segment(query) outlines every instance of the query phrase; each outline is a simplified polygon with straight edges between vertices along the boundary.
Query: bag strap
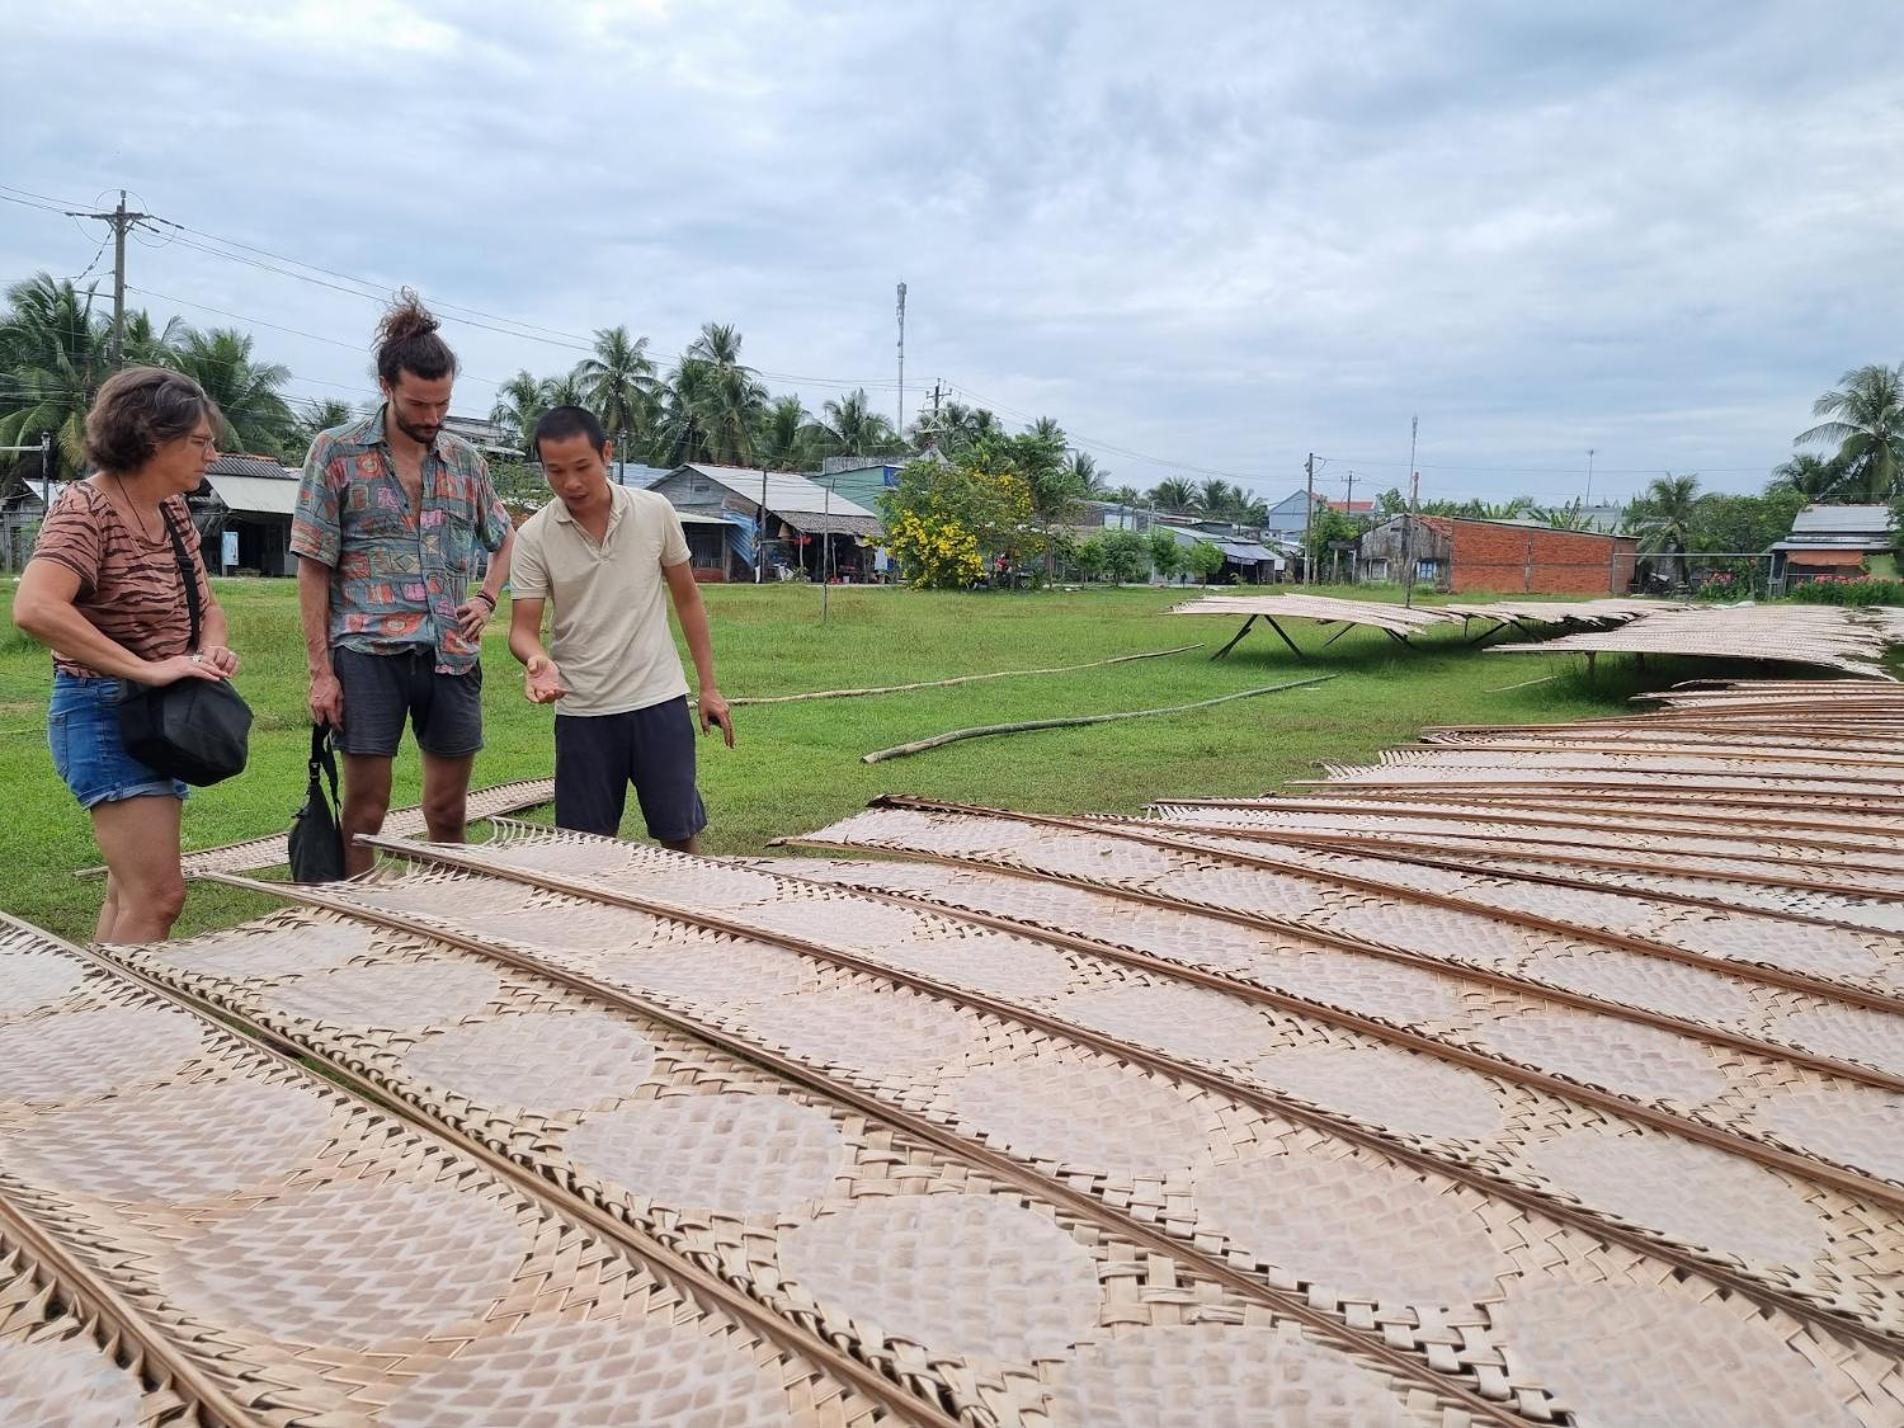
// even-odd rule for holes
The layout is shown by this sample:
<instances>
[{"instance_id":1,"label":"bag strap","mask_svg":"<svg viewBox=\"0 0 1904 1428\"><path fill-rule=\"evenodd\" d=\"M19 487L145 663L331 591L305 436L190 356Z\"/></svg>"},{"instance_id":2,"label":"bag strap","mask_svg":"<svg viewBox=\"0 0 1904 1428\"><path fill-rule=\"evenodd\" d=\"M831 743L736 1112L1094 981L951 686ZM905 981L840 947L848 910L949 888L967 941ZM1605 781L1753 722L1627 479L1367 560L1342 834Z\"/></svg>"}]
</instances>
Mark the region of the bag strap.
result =
<instances>
[{"instance_id":1,"label":"bag strap","mask_svg":"<svg viewBox=\"0 0 1904 1428\"><path fill-rule=\"evenodd\" d=\"M332 805L340 808L338 788L338 772L331 744L334 729L327 723L313 725L308 769L310 780L315 784L321 775L327 775Z\"/></svg>"},{"instance_id":2,"label":"bag strap","mask_svg":"<svg viewBox=\"0 0 1904 1428\"><path fill-rule=\"evenodd\" d=\"M188 650L196 651L200 645L201 627L201 614L197 575L181 535L173 521L167 507L161 503L160 514L171 540L181 579L184 586L189 616L189 637Z\"/></svg>"}]
</instances>

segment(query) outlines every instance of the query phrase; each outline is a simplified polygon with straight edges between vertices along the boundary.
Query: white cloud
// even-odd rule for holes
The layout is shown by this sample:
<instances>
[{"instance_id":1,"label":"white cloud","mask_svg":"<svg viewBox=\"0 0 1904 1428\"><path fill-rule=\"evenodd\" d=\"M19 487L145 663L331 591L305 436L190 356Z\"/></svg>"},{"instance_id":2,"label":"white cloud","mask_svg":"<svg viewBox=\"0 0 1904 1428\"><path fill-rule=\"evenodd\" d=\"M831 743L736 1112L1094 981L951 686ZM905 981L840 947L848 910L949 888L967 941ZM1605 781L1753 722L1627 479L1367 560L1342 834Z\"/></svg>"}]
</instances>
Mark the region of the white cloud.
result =
<instances>
[{"instance_id":1,"label":"white cloud","mask_svg":"<svg viewBox=\"0 0 1904 1428\"><path fill-rule=\"evenodd\" d=\"M1749 487L1786 454L1814 396L1849 366L1898 358L1895 267L1904 220L1900 94L1883 69L1847 63L1846 35L1867 55L1897 50L1904 11L1859 0L1829 28L1799 9L1721 4L1203 4L1162 10L1130 0L1054 4L596 3L558 8L353 0L320 6L16 7L4 183L80 199L124 183L166 217L316 263L569 332L625 321L672 353L707 319L738 322L763 369L891 382L893 282L909 281L911 405L935 375L1023 411L1048 411L1088 438L1288 486L1306 450L1404 462L1409 414L1422 413L1427 481L1457 494L1566 493L1564 469L1597 446L1603 491L1662 467L1706 469L1713 484ZM361 345L376 314L372 304L177 247L134 250L135 284ZM78 272L93 247L68 221L0 206L0 273ZM487 378L564 366L576 353L460 327L468 371ZM260 346L315 382L364 383L361 354L261 330ZM1148 485L1166 470L1106 453L1116 477Z\"/></svg>"}]
</instances>

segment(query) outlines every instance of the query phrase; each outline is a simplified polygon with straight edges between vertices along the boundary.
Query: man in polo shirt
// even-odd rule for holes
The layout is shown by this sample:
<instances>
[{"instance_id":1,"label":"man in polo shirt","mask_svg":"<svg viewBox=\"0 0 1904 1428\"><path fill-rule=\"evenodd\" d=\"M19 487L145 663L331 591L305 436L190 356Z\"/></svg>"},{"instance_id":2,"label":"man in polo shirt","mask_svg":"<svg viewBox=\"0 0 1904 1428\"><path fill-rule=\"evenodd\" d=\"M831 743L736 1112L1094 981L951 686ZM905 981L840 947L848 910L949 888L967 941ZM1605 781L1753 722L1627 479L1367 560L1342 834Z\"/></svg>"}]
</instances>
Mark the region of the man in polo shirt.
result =
<instances>
[{"instance_id":1,"label":"man in polo shirt","mask_svg":"<svg viewBox=\"0 0 1904 1428\"><path fill-rule=\"evenodd\" d=\"M727 747L735 743L731 714L717 687L706 611L690 568L688 548L679 518L665 497L612 483L607 472L611 449L598 418L583 408L563 405L541 417L533 438L555 500L521 526L513 549L510 649L525 666L525 693L532 702L557 704L555 802L558 827L613 836L619 832L628 786L633 783L649 835L669 848L694 853L707 817L696 787L694 727L687 705L688 686L668 626L664 587L671 599L697 669L700 729L721 728ZM540 642L545 601L554 603L550 650Z\"/></svg>"}]
</instances>

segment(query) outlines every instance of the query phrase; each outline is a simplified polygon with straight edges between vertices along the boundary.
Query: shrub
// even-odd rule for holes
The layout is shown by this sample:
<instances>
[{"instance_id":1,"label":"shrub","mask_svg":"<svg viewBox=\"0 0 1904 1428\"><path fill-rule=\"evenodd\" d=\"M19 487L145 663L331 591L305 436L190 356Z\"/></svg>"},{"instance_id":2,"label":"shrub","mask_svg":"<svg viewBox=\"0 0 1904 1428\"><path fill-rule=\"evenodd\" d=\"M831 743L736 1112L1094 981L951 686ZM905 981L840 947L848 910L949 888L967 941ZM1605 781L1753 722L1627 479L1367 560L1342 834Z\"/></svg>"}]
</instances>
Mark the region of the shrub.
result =
<instances>
[{"instance_id":1,"label":"shrub","mask_svg":"<svg viewBox=\"0 0 1904 1428\"><path fill-rule=\"evenodd\" d=\"M1822 577L1791 587L1788 597L1797 602L1851 606L1904 606L1904 581L1862 577Z\"/></svg>"}]
</instances>

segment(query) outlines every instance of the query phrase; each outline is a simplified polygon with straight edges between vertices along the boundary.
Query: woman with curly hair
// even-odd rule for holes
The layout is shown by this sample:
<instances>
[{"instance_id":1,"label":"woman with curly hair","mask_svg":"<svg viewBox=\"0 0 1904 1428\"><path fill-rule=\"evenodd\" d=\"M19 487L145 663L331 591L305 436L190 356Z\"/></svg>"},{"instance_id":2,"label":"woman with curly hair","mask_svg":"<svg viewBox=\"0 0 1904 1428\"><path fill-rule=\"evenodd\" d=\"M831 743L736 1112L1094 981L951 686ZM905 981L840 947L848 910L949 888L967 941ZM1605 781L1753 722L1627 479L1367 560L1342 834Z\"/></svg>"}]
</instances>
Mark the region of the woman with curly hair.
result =
<instances>
[{"instance_id":1,"label":"woman with curly hair","mask_svg":"<svg viewBox=\"0 0 1904 1428\"><path fill-rule=\"evenodd\" d=\"M238 670L239 658L227 645L227 621L209 585L185 496L198 488L214 458L220 413L199 385L179 372L136 366L107 379L87 415L86 448L92 474L67 486L52 505L16 591L12 616L18 628L51 648L55 672L47 734L55 767L91 820L110 875L95 935L100 942L138 942L164 939L182 909L186 889L180 867L180 817L187 786L134 759L121 737L118 708L127 682L148 686L228 678ZM201 614L200 644L191 649L190 610L178 544L185 550Z\"/></svg>"}]
</instances>

